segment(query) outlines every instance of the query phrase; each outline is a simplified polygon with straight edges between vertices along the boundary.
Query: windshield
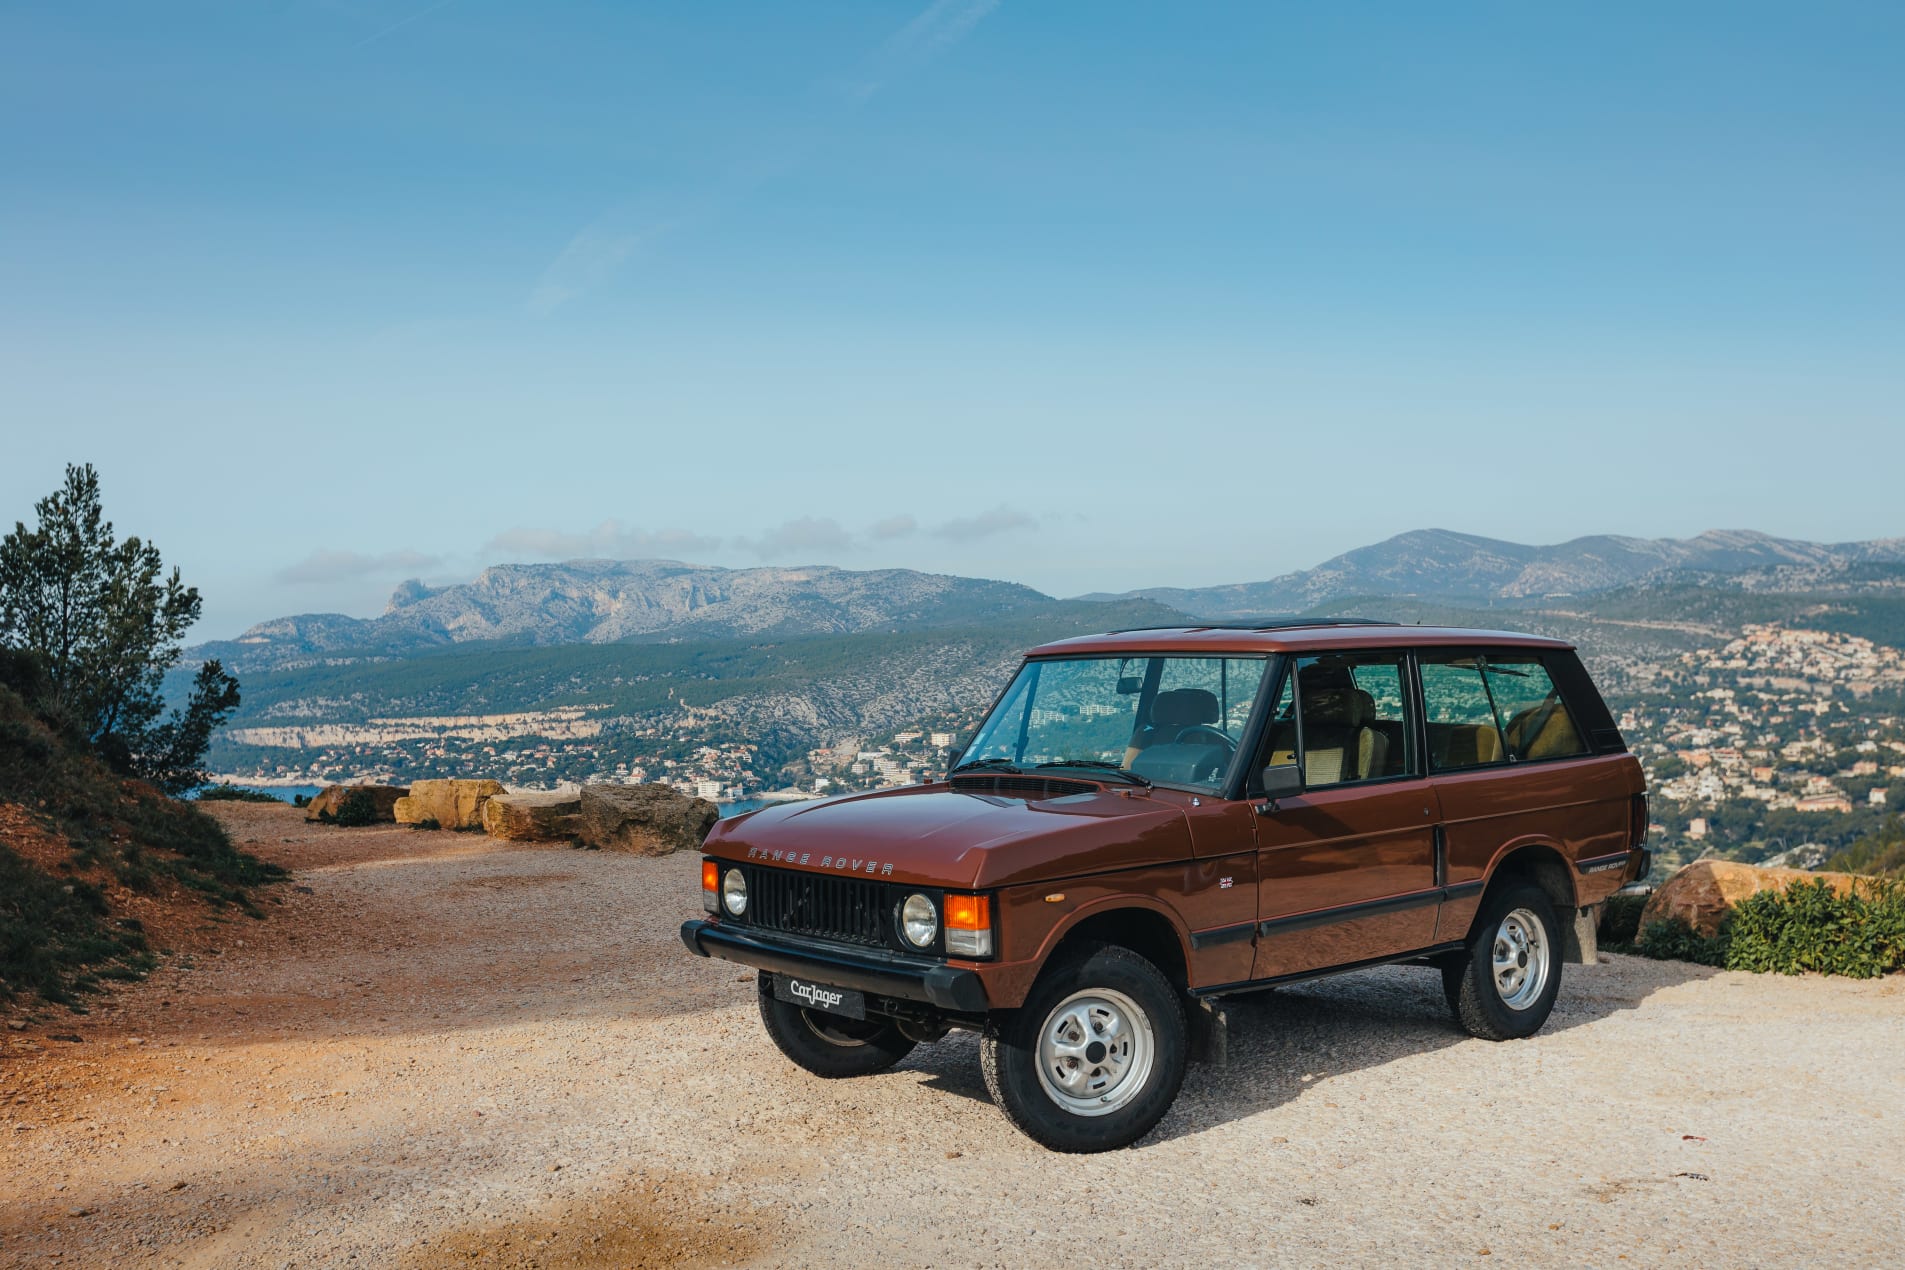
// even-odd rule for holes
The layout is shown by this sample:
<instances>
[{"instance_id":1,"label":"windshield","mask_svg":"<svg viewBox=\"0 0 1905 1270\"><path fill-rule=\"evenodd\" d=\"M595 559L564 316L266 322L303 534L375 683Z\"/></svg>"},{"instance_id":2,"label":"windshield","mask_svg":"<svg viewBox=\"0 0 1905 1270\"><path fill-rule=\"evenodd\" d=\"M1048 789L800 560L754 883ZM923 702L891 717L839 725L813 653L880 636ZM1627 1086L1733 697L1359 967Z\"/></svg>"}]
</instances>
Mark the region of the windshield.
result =
<instances>
[{"instance_id":1,"label":"windshield","mask_svg":"<svg viewBox=\"0 0 1905 1270\"><path fill-rule=\"evenodd\" d=\"M1026 769L1055 766L1101 767L1127 772L1155 783L1212 791L1222 787L1261 684L1265 665L1262 657L1201 658L1168 655L1034 660L1025 665L979 729L960 763Z\"/></svg>"}]
</instances>

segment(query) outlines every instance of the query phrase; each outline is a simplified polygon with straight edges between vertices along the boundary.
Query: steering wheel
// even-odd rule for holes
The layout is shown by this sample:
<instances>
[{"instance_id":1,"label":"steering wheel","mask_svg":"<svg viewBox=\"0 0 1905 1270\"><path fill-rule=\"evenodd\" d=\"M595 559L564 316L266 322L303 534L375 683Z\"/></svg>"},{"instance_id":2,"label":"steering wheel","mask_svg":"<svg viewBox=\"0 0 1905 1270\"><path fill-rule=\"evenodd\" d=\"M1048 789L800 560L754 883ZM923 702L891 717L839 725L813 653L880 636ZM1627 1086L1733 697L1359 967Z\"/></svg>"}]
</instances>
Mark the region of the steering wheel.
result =
<instances>
[{"instance_id":1,"label":"steering wheel","mask_svg":"<svg viewBox=\"0 0 1905 1270\"><path fill-rule=\"evenodd\" d=\"M1220 745L1229 753L1235 750L1236 744L1230 737L1218 728L1208 725L1191 725L1180 729L1175 738L1176 743L1183 743L1195 739L1202 739L1210 743Z\"/></svg>"}]
</instances>

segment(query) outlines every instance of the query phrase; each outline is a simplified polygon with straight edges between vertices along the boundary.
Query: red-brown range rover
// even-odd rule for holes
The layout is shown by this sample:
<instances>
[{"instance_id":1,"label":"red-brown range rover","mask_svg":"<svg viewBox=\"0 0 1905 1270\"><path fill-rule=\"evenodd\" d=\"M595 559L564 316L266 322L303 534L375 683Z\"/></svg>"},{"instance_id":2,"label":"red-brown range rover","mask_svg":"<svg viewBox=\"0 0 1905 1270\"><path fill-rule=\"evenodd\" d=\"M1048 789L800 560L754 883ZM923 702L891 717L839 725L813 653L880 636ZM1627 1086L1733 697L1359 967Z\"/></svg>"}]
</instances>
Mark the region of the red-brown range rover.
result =
<instances>
[{"instance_id":1,"label":"red-brown range rover","mask_svg":"<svg viewBox=\"0 0 1905 1270\"><path fill-rule=\"evenodd\" d=\"M1497 1041L1534 1034L1552 1010L1564 961L1592 960L1595 906L1649 868L1643 776L1571 645L1524 634L1346 622L1137 630L1060 641L1031 651L944 782L761 810L718 823L704 845L703 904L710 916L681 929L690 950L759 968L759 1003L767 1033L792 1061L824 1078L876 1073L956 1027L979 1031L985 1080L1009 1119L1038 1142L1063 1151L1125 1146L1155 1127L1177 1096L1190 1057L1223 1041L1212 999L1391 961L1437 966L1455 1021L1473 1035Z\"/></svg>"}]
</instances>

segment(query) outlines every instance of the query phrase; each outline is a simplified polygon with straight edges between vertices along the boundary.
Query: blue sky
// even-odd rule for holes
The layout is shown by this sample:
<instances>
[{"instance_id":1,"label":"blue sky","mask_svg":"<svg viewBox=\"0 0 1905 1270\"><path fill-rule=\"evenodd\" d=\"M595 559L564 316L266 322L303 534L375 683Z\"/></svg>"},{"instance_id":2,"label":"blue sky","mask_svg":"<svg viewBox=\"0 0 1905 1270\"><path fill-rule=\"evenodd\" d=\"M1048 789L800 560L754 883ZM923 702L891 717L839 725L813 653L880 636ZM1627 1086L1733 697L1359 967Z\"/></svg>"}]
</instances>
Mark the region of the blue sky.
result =
<instances>
[{"instance_id":1,"label":"blue sky","mask_svg":"<svg viewBox=\"0 0 1905 1270\"><path fill-rule=\"evenodd\" d=\"M1436 526L1540 543L1596 532L1678 536L1732 526L1829 541L1900 535L1905 444L1905 8L1894 4L1116 4L967 0L709 5L405 0L153 5L68 2L0 6L0 518L25 517L70 460L96 463L117 525L153 538L205 594L207 637L290 611L376 612L397 580L465 578L488 562L587 554L926 568L1014 579L1056 593L1267 578L1408 528Z\"/></svg>"}]
</instances>

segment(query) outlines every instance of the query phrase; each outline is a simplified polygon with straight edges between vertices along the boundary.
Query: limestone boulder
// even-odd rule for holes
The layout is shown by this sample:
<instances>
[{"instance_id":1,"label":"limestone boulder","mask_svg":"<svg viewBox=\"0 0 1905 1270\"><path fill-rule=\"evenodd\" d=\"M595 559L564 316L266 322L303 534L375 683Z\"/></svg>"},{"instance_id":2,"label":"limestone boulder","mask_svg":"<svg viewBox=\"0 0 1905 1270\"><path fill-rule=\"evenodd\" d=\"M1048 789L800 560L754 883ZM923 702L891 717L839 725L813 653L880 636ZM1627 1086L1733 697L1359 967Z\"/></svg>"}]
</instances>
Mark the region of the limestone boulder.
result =
<instances>
[{"instance_id":1,"label":"limestone boulder","mask_svg":"<svg viewBox=\"0 0 1905 1270\"><path fill-rule=\"evenodd\" d=\"M1643 931L1652 923L1663 920L1679 920L1703 935L1712 936L1734 906L1755 893L1770 890L1783 891L1795 881L1825 881L1837 894L1848 894L1861 879L1847 874L1815 872L1788 868L1766 868L1719 860L1698 860L1680 869L1654 891L1642 912L1639 929Z\"/></svg>"},{"instance_id":2,"label":"limestone boulder","mask_svg":"<svg viewBox=\"0 0 1905 1270\"><path fill-rule=\"evenodd\" d=\"M711 801L685 795L664 784L637 785L586 785L580 796L579 839L587 847L662 857L679 850L697 850L718 818L718 807Z\"/></svg>"},{"instance_id":3,"label":"limestone boulder","mask_svg":"<svg viewBox=\"0 0 1905 1270\"><path fill-rule=\"evenodd\" d=\"M397 823L414 825L434 821L443 829L473 829L482 827L482 809L487 800L505 792L505 787L495 780L457 779L418 780L410 788L408 796L398 801L393 809Z\"/></svg>"},{"instance_id":4,"label":"limestone boulder","mask_svg":"<svg viewBox=\"0 0 1905 1270\"><path fill-rule=\"evenodd\" d=\"M545 841L570 840L577 836L580 797L576 791L507 793L495 795L485 801L482 813L484 830L492 837L515 841Z\"/></svg>"},{"instance_id":5,"label":"limestone boulder","mask_svg":"<svg viewBox=\"0 0 1905 1270\"><path fill-rule=\"evenodd\" d=\"M394 808L408 792L404 787L362 784L357 785L331 785L322 790L305 808L307 821L314 822L336 818L345 799L360 790L370 798L373 809L373 821L388 823L394 821Z\"/></svg>"}]
</instances>

